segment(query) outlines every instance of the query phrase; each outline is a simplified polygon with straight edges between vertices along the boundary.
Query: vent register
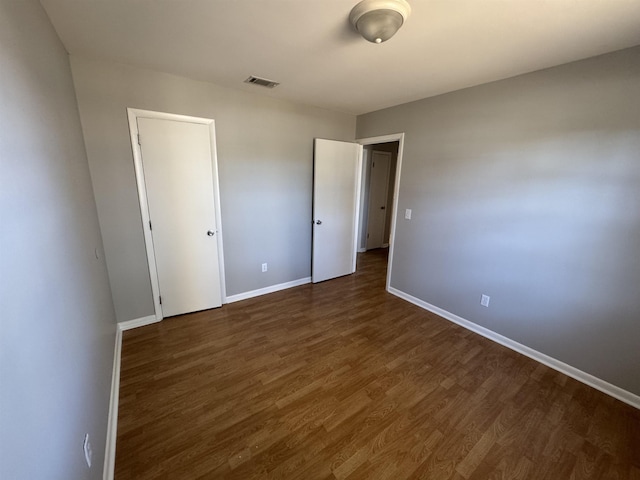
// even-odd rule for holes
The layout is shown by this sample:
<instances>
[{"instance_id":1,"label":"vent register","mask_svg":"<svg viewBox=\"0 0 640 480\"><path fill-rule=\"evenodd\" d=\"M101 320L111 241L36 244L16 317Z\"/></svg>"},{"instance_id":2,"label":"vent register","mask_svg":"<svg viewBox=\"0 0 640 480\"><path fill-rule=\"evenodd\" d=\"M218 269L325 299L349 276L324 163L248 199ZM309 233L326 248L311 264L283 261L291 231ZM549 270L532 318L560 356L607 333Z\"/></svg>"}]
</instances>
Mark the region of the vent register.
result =
<instances>
[{"instance_id":1,"label":"vent register","mask_svg":"<svg viewBox=\"0 0 640 480\"><path fill-rule=\"evenodd\" d=\"M267 79L254 76L250 76L243 82L245 83L252 84L268 88L273 88L279 85L279 83Z\"/></svg>"}]
</instances>

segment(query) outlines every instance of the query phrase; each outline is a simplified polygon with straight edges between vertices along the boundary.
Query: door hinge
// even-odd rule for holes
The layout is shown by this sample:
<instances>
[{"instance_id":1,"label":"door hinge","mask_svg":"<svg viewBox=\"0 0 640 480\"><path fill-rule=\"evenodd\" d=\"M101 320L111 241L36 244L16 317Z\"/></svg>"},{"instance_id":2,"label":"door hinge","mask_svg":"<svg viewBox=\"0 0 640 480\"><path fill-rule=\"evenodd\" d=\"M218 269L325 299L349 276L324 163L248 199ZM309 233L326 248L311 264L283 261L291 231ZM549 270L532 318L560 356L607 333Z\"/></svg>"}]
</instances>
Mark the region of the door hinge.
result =
<instances>
[{"instance_id":1,"label":"door hinge","mask_svg":"<svg viewBox=\"0 0 640 480\"><path fill-rule=\"evenodd\" d=\"M137 134L137 141L140 146L141 146L141 141L140 134Z\"/></svg>"},{"instance_id":2,"label":"door hinge","mask_svg":"<svg viewBox=\"0 0 640 480\"><path fill-rule=\"evenodd\" d=\"M367 234L367 240L369 238L369 234Z\"/></svg>"},{"instance_id":3,"label":"door hinge","mask_svg":"<svg viewBox=\"0 0 640 480\"><path fill-rule=\"evenodd\" d=\"M152 223L153 222L149 221L149 227L151 231L152 229Z\"/></svg>"},{"instance_id":4,"label":"door hinge","mask_svg":"<svg viewBox=\"0 0 640 480\"><path fill-rule=\"evenodd\" d=\"M162 298L163 297L159 296L159 304L162 305Z\"/></svg>"},{"instance_id":5,"label":"door hinge","mask_svg":"<svg viewBox=\"0 0 640 480\"><path fill-rule=\"evenodd\" d=\"M375 162L372 162L372 168L376 167L375 166Z\"/></svg>"}]
</instances>

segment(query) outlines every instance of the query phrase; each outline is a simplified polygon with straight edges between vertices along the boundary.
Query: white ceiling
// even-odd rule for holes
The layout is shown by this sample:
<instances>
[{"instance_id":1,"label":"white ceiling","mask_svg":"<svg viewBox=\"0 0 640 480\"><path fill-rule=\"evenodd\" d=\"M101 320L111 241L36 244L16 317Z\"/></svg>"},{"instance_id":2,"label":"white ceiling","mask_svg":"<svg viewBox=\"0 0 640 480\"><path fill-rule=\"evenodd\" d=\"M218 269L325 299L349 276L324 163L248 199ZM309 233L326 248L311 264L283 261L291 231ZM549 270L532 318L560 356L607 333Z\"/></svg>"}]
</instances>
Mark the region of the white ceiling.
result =
<instances>
[{"instance_id":1,"label":"white ceiling","mask_svg":"<svg viewBox=\"0 0 640 480\"><path fill-rule=\"evenodd\" d=\"M41 0L68 52L73 55L111 60L215 83L224 86L354 114L359 114L640 44L640 0L411 0L412 14L395 37L380 45L368 43L350 28L347 15L358 0ZM282 82L272 90L242 83L251 74Z\"/></svg>"}]
</instances>

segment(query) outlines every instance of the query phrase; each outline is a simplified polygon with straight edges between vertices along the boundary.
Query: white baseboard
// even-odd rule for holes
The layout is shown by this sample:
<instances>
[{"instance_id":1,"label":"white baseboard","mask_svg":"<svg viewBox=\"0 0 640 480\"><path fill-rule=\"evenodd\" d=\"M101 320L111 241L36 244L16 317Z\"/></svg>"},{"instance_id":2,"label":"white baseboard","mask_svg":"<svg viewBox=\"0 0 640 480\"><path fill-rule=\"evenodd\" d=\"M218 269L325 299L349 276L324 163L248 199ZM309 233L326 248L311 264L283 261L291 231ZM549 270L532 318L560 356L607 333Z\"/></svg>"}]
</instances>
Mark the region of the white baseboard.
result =
<instances>
[{"instance_id":1,"label":"white baseboard","mask_svg":"<svg viewBox=\"0 0 640 480\"><path fill-rule=\"evenodd\" d=\"M119 395L122 337L122 328L117 328L116 333L113 365L110 402L109 407L105 453L103 471L103 480L113 480L114 476L117 430Z\"/></svg>"},{"instance_id":2,"label":"white baseboard","mask_svg":"<svg viewBox=\"0 0 640 480\"><path fill-rule=\"evenodd\" d=\"M121 322L118 323L118 330L123 331L143 326L155 323L161 321L156 318L156 316L154 315L144 317Z\"/></svg>"},{"instance_id":3,"label":"white baseboard","mask_svg":"<svg viewBox=\"0 0 640 480\"><path fill-rule=\"evenodd\" d=\"M263 295L309 283L311 282L311 277L306 277L300 279L267 287L230 296L227 297L226 303L232 303L243 300Z\"/></svg>"},{"instance_id":4,"label":"white baseboard","mask_svg":"<svg viewBox=\"0 0 640 480\"><path fill-rule=\"evenodd\" d=\"M602 392L636 408L640 410L640 396L623 389L538 351L524 345L440 308L423 301L397 289L389 287L388 292L461 326L493 341L524 355Z\"/></svg>"},{"instance_id":5,"label":"white baseboard","mask_svg":"<svg viewBox=\"0 0 640 480\"><path fill-rule=\"evenodd\" d=\"M382 246L382 248L387 248L389 247L389 243L383 243Z\"/></svg>"},{"instance_id":6,"label":"white baseboard","mask_svg":"<svg viewBox=\"0 0 640 480\"><path fill-rule=\"evenodd\" d=\"M103 473L103 480L113 480L115 471L115 462L119 397L119 393L121 362L122 339L123 331L154 323L159 321L154 315L117 323L114 355L112 376L111 391L108 419L107 432Z\"/></svg>"},{"instance_id":7,"label":"white baseboard","mask_svg":"<svg viewBox=\"0 0 640 480\"><path fill-rule=\"evenodd\" d=\"M359 253L363 253L367 251L367 249L365 248L358 248L357 251Z\"/></svg>"}]
</instances>

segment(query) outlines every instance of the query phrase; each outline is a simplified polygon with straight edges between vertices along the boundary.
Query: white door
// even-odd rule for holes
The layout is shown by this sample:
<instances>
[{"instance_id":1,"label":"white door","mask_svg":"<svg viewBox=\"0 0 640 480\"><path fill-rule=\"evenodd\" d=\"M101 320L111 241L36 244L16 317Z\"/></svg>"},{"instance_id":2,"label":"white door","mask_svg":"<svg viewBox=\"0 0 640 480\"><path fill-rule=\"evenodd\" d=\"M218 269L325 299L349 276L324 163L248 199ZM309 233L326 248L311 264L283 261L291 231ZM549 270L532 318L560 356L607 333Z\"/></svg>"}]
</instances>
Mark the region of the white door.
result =
<instances>
[{"instance_id":1,"label":"white door","mask_svg":"<svg viewBox=\"0 0 640 480\"><path fill-rule=\"evenodd\" d=\"M156 118L137 118L137 122L149 216L162 313L164 317L202 310L221 306L221 283L213 184L212 141L209 125Z\"/></svg>"},{"instance_id":2,"label":"white door","mask_svg":"<svg viewBox=\"0 0 640 480\"><path fill-rule=\"evenodd\" d=\"M384 235L385 226L386 222L389 176L391 160L391 153L373 150L371 158L371 167L369 197L368 219L367 223L368 229L366 246L367 250L382 247L385 242Z\"/></svg>"},{"instance_id":3,"label":"white door","mask_svg":"<svg viewBox=\"0 0 640 480\"><path fill-rule=\"evenodd\" d=\"M362 146L355 143L316 139L314 149L313 237L312 270L312 279L314 283L353 273L356 265L357 232Z\"/></svg>"}]
</instances>

